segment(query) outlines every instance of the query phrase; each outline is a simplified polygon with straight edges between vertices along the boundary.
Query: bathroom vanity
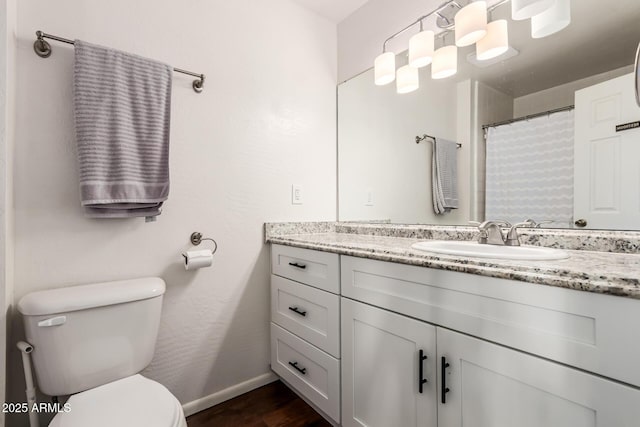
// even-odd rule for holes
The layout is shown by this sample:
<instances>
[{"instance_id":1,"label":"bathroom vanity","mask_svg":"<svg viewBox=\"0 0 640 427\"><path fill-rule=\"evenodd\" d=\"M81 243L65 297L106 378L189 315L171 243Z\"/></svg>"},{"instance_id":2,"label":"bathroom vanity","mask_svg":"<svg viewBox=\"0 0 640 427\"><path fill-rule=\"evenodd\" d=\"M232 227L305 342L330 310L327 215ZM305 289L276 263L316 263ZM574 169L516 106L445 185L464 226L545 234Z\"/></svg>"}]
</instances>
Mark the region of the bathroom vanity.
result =
<instances>
[{"instance_id":1,"label":"bathroom vanity","mask_svg":"<svg viewBox=\"0 0 640 427\"><path fill-rule=\"evenodd\" d=\"M267 225L267 241L272 243L271 305L272 309L271 363L273 371L338 426L455 426L470 425L492 427L638 426L640 415L640 256L633 240L628 240L627 253L575 250L587 246L609 251L616 233L595 240L566 236L568 259L544 261L486 259L435 254L412 249L414 243L435 238L468 239L474 233L471 227L400 227L322 223L318 225ZM523 243L550 242L551 237L541 230L523 235Z\"/></svg>"}]
</instances>

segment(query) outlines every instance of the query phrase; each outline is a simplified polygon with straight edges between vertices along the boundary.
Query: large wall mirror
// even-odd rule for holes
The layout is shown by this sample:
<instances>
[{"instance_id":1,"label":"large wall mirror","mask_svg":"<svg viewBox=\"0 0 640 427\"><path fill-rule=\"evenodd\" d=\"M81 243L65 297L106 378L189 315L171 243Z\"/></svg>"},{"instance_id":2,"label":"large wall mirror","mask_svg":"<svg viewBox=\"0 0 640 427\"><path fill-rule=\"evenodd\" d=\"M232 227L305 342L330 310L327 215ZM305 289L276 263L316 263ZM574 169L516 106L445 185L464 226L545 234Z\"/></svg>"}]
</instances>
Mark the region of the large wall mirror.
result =
<instances>
[{"instance_id":1,"label":"large wall mirror","mask_svg":"<svg viewBox=\"0 0 640 427\"><path fill-rule=\"evenodd\" d=\"M640 107L636 104L633 66L640 37L640 3L636 0L571 0L571 25L545 38L531 38L531 20L512 21L509 3L494 9L492 19L508 19L510 52L484 64L473 60L475 45L458 49L458 69L455 76L438 80L431 79L431 67L420 68L420 89L406 94L397 94L396 83L380 86L374 85L374 69L369 69L338 86L338 149L339 221L375 221L451 225L462 225L487 219L503 219L513 222L532 219L546 227L631 230L640 228L640 129L629 123L640 121ZM416 137L424 135L456 142L462 146L456 151L458 206L444 213L435 213L432 193L433 143L428 138L416 144ZM453 34L436 40L436 46L453 43ZM396 55L397 68L407 62L407 52ZM628 124L625 131L616 126Z\"/></svg>"}]
</instances>

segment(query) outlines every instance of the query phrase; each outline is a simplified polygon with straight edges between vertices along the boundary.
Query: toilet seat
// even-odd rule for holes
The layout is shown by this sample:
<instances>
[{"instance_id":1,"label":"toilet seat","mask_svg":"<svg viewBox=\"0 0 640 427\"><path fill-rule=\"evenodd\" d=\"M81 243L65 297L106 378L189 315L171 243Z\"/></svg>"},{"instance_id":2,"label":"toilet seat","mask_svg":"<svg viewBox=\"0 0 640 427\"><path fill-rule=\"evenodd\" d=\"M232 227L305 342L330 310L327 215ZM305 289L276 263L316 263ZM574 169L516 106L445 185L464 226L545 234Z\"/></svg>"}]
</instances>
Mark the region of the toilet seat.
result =
<instances>
[{"instance_id":1,"label":"toilet seat","mask_svg":"<svg viewBox=\"0 0 640 427\"><path fill-rule=\"evenodd\" d=\"M137 374L71 396L67 402L70 407L70 412L59 412L50 423L48 427L129 427L186 427L186 421L179 401L161 384Z\"/></svg>"}]
</instances>

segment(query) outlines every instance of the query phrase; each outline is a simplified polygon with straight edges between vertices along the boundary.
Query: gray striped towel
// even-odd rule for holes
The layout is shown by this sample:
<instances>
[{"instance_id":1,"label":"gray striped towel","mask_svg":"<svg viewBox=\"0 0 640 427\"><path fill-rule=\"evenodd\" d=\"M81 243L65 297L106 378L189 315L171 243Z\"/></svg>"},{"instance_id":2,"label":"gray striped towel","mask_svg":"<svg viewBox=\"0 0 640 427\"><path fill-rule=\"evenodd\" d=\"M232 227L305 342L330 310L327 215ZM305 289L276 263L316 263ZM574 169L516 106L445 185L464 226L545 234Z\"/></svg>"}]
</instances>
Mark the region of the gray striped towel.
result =
<instances>
[{"instance_id":1,"label":"gray striped towel","mask_svg":"<svg viewBox=\"0 0 640 427\"><path fill-rule=\"evenodd\" d=\"M169 143L172 72L171 66L135 55L75 40L74 80L74 112L80 177L81 202L87 216L101 218L152 217L160 214L163 201L167 199L169 191Z\"/></svg>"},{"instance_id":2,"label":"gray striped towel","mask_svg":"<svg viewBox=\"0 0 640 427\"><path fill-rule=\"evenodd\" d=\"M433 142L432 169L432 193L434 210L436 214L441 215L458 208L457 177L457 144L454 142L438 138Z\"/></svg>"}]
</instances>

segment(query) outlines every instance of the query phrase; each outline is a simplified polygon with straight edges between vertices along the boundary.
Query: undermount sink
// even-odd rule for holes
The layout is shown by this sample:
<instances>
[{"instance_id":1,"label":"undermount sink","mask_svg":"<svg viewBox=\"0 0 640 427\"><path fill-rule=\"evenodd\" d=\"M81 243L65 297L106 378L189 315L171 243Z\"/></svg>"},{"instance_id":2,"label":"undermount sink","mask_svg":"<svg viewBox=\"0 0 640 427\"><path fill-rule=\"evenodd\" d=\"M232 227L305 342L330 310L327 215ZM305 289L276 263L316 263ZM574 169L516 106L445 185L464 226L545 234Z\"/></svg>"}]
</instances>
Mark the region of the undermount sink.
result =
<instances>
[{"instance_id":1,"label":"undermount sink","mask_svg":"<svg viewBox=\"0 0 640 427\"><path fill-rule=\"evenodd\" d=\"M513 260L556 260L565 259L569 257L568 253L562 250L550 248L534 246L507 246L482 244L472 241L424 241L413 244L412 248L419 250L441 254L471 257L502 259Z\"/></svg>"}]
</instances>

